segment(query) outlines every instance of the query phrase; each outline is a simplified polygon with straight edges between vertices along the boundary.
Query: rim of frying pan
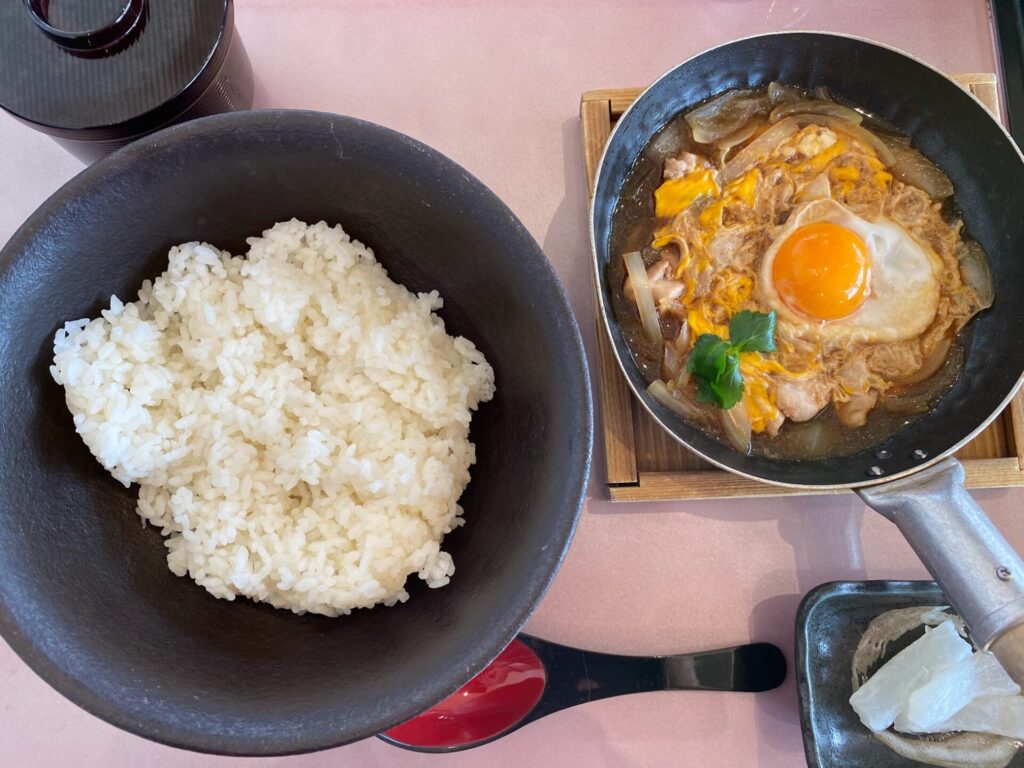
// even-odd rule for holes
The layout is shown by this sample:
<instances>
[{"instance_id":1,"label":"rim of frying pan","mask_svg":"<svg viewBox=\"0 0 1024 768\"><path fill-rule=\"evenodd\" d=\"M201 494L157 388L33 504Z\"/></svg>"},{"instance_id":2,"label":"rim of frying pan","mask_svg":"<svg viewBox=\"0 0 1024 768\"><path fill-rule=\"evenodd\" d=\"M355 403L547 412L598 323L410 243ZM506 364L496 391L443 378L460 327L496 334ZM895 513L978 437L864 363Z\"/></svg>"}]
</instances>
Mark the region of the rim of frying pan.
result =
<instances>
[{"instance_id":1,"label":"rim of frying pan","mask_svg":"<svg viewBox=\"0 0 1024 768\"><path fill-rule=\"evenodd\" d=\"M643 90L620 116L609 135L594 173L595 193L591 195L588 206L590 243L593 270L597 285L597 301L600 318L620 372L638 402L651 418L671 437L688 450L709 463L733 474L775 486L823 491L860 488L885 483L920 472L951 455L970 442L989 426L1003 411L1024 385L1024 370L1006 396L977 427L957 443L912 467L892 474L849 483L825 484L807 484L781 481L731 467L705 454L682 437L651 406L648 393L638 389L627 372L626 363L618 346L612 342L612 319L601 286L605 280L598 256L595 226L595 206L597 185L609 148L625 118L643 98L663 80L684 65L720 48L744 41L796 34L820 35L857 41L883 48L903 56L932 71L951 83L968 95L1000 130L1023 164L1024 155L1004 126L970 90L957 83L945 73L914 55L902 49L867 37L816 30L787 30L783 32L760 33L732 39L704 49L668 69Z\"/></svg>"},{"instance_id":2,"label":"rim of frying pan","mask_svg":"<svg viewBox=\"0 0 1024 768\"><path fill-rule=\"evenodd\" d=\"M441 701L486 668L515 637L540 604L559 571L571 545L587 495L591 467L594 422L590 375L579 327L561 279L523 223L497 194L461 165L438 150L400 131L355 117L312 110L281 108L229 112L195 119L156 131L144 140L135 141L92 164L63 184L33 211L0 250L0 279L54 210L88 190L103 174L138 161L157 147L189 141L192 136L239 123L257 123L278 119L295 123L315 123L327 119L342 121L380 133L404 148L423 153L508 220L510 228L521 233L532 247L529 256L547 277L564 310L570 332L570 344L579 361L580 427L580 451L563 458L563 473L572 478L563 515L551 528L557 544L548 550L542 570L529 576L515 605L494 618L495 622L476 633L480 652L448 676L438 675L431 681L429 698ZM211 736L149 718L139 717L137 712L106 696L95 694L80 677L67 672L14 617L0 599L0 636L40 679L73 704L109 724L134 735L174 748L209 754L243 757L272 757L303 754L339 747L375 735L375 731L345 733L342 727L329 734L312 737L299 745L281 738L238 738L231 734ZM411 709L408 702L396 707L398 723L419 714L423 707Z\"/></svg>"}]
</instances>

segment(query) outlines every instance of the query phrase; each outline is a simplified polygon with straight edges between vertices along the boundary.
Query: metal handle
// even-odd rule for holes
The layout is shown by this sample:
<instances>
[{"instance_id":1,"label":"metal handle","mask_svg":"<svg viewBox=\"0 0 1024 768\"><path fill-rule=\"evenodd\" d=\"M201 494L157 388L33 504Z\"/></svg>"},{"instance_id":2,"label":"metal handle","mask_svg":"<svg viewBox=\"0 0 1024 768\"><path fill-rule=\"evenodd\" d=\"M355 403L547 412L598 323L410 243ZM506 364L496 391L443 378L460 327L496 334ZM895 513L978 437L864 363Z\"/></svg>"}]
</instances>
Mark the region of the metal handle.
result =
<instances>
[{"instance_id":1,"label":"metal handle","mask_svg":"<svg viewBox=\"0 0 1024 768\"><path fill-rule=\"evenodd\" d=\"M868 505L894 522L939 584L953 607L965 621L977 646L984 650L991 649L1018 683L1024 684L1024 633L1013 631L1024 622L1024 562L963 487L964 469L954 458L948 458L907 478L857 490L858 494Z\"/></svg>"}]
</instances>

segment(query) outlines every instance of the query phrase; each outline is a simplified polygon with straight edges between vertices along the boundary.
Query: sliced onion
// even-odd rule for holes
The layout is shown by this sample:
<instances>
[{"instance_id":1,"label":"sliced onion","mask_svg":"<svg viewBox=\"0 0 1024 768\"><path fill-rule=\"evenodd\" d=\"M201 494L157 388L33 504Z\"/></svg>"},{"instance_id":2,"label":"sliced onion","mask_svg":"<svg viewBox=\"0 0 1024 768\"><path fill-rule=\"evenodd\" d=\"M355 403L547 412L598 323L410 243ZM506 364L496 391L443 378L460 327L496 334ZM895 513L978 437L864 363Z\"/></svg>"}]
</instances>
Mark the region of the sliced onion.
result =
<instances>
[{"instance_id":1,"label":"sliced onion","mask_svg":"<svg viewBox=\"0 0 1024 768\"><path fill-rule=\"evenodd\" d=\"M663 352L660 369L661 376L666 380L674 380L684 368L684 361L674 344L666 343L663 348Z\"/></svg>"},{"instance_id":2,"label":"sliced onion","mask_svg":"<svg viewBox=\"0 0 1024 768\"><path fill-rule=\"evenodd\" d=\"M807 98L802 89L774 81L769 84L767 91L770 104L775 106L800 100Z\"/></svg>"},{"instance_id":3,"label":"sliced onion","mask_svg":"<svg viewBox=\"0 0 1024 768\"><path fill-rule=\"evenodd\" d=\"M784 104L777 107L771 112L769 120L774 123L787 116L799 114L809 114L829 116L859 125L863 119L863 115L855 110L831 101L817 100L804 100L799 102Z\"/></svg>"},{"instance_id":4,"label":"sliced onion","mask_svg":"<svg viewBox=\"0 0 1024 768\"><path fill-rule=\"evenodd\" d=\"M675 341L675 344L678 349L683 350L688 349L690 338L690 334L689 323L684 320L681 324L680 329Z\"/></svg>"},{"instance_id":5,"label":"sliced onion","mask_svg":"<svg viewBox=\"0 0 1024 768\"><path fill-rule=\"evenodd\" d=\"M659 165L667 159L677 153L684 137L680 136L684 128L680 121L673 120L664 127L650 143L645 150L645 154Z\"/></svg>"},{"instance_id":6,"label":"sliced onion","mask_svg":"<svg viewBox=\"0 0 1024 768\"><path fill-rule=\"evenodd\" d=\"M689 347L689 325L684 319L678 326L678 331L673 341L665 341L661 363L661 376L665 381L673 380L680 381L684 385L688 383L689 375L685 369L685 362Z\"/></svg>"},{"instance_id":7,"label":"sliced onion","mask_svg":"<svg viewBox=\"0 0 1024 768\"><path fill-rule=\"evenodd\" d=\"M766 94L758 93L748 90L736 89L722 94L697 107L686 114L685 118L691 129L694 141L704 144L712 144L740 129L745 123L754 118L765 114L768 110L768 99Z\"/></svg>"},{"instance_id":8,"label":"sliced onion","mask_svg":"<svg viewBox=\"0 0 1024 768\"><path fill-rule=\"evenodd\" d=\"M811 114L802 114L789 117L800 126L811 124L816 124L825 126L849 136L872 149L884 164L890 166L895 162L895 157L889 147L875 135L857 124L827 115Z\"/></svg>"},{"instance_id":9,"label":"sliced onion","mask_svg":"<svg viewBox=\"0 0 1024 768\"><path fill-rule=\"evenodd\" d=\"M656 343L661 340L660 325L656 311L647 272L640 252L634 251L623 256L628 275L630 279L636 304L638 308L644 332L650 342Z\"/></svg>"},{"instance_id":10,"label":"sliced onion","mask_svg":"<svg viewBox=\"0 0 1024 768\"><path fill-rule=\"evenodd\" d=\"M904 377L896 377L891 379L894 383L905 386L919 383L933 376L946 362L952 342L952 337L943 337L923 360L920 368Z\"/></svg>"},{"instance_id":11,"label":"sliced onion","mask_svg":"<svg viewBox=\"0 0 1024 768\"><path fill-rule=\"evenodd\" d=\"M820 85L814 89L814 93L816 98L821 100L832 101L832 97L826 86Z\"/></svg>"},{"instance_id":12,"label":"sliced onion","mask_svg":"<svg viewBox=\"0 0 1024 768\"><path fill-rule=\"evenodd\" d=\"M893 393L887 393L880 401L880 405L888 412L903 415L913 415L928 412L943 394L951 388L962 370L964 355L962 345L947 347L945 356L941 361L941 365L928 377Z\"/></svg>"},{"instance_id":13,"label":"sliced onion","mask_svg":"<svg viewBox=\"0 0 1024 768\"><path fill-rule=\"evenodd\" d=\"M664 381L656 380L649 385L647 390L650 395L663 406L685 419L699 421L704 420L704 414L699 406L678 390L670 391Z\"/></svg>"},{"instance_id":14,"label":"sliced onion","mask_svg":"<svg viewBox=\"0 0 1024 768\"><path fill-rule=\"evenodd\" d=\"M720 411L721 424L726 437L733 447L745 455L749 455L752 445L752 426L745 400L742 400L732 408Z\"/></svg>"},{"instance_id":15,"label":"sliced onion","mask_svg":"<svg viewBox=\"0 0 1024 768\"><path fill-rule=\"evenodd\" d=\"M800 202L831 198L831 185L827 173L821 173L803 187L795 197Z\"/></svg>"},{"instance_id":16,"label":"sliced onion","mask_svg":"<svg viewBox=\"0 0 1024 768\"><path fill-rule=\"evenodd\" d=\"M961 277L965 284L971 287L979 299L980 309L986 309L992 306L994 299L994 286L989 261L987 255L978 242L971 240L962 243L957 250Z\"/></svg>"},{"instance_id":17,"label":"sliced onion","mask_svg":"<svg viewBox=\"0 0 1024 768\"><path fill-rule=\"evenodd\" d=\"M911 146L912 141L910 137L900 134L895 134L883 132L877 132L875 135L888 146L892 149L898 146L909 147Z\"/></svg>"},{"instance_id":18,"label":"sliced onion","mask_svg":"<svg viewBox=\"0 0 1024 768\"><path fill-rule=\"evenodd\" d=\"M906 144L890 141L888 137L882 140L889 146L895 159L891 167L892 174L898 180L921 189L934 199L940 201L952 195L954 191L952 183L946 175L920 152Z\"/></svg>"},{"instance_id":19,"label":"sliced onion","mask_svg":"<svg viewBox=\"0 0 1024 768\"><path fill-rule=\"evenodd\" d=\"M720 184L722 185L740 176L760 159L797 132L799 127L796 121L790 118L786 118L773 125L744 147L725 165L720 173Z\"/></svg>"},{"instance_id":20,"label":"sliced onion","mask_svg":"<svg viewBox=\"0 0 1024 768\"><path fill-rule=\"evenodd\" d=\"M808 459L826 456L829 448L829 432L827 424L819 417L806 422L789 424L786 431L787 449L802 458Z\"/></svg>"},{"instance_id":21,"label":"sliced onion","mask_svg":"<svg viewBox=\"0 0 1024 768\"><path fill-rule=\"evenodd\" d=\"M762 121L757 119L752 119L735 132L715 143L714 158L716 165L720 166L725 162L725 158L733 147L740 145L749 139L764 125Z\"/></svg>"},{"instance_id":22,"label":"sliced onion","mask_svg":"<svg viewBox=\"0 0 1024 768\"><path fill-rule=\"evenodd\" d=\"M881 406L886 412L903 416L919 415L929 412L934 404L930 393L901 394L888 396L881 401Z\"/></svg>"}]
</instances>

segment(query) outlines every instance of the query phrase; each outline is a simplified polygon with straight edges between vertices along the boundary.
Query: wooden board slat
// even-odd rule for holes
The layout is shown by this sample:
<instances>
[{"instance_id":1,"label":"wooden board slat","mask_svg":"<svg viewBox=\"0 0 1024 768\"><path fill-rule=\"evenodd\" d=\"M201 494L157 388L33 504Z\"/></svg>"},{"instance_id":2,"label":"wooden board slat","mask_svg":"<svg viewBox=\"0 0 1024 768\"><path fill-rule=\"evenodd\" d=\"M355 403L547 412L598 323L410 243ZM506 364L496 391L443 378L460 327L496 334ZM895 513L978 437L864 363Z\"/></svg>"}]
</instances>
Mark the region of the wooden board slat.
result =
<instances>
[{"instance_id":1,"label":"wooden board slat","mask_svg":"<svg viewBox=\"0 0 1024 768\"><path fill-rule=\"evenodd\" d=\"M598 351L600 401L604 428L606 482L610 485L638 483L631 395L623 377L619 374L612 347L603 324L598 317L596 332ZM600 100L581 101L581 129L588 188L591 197L598 163L611 130L611 115L609 102ZM595 308L597 286L595 282Z\"/></svg>"},{"instance_id":2,"label":"wooden board slat","mask_svg":"<svg viewBox=\"0 0 1024 768\"><path fill-rule=\"evenodd\" d=\"M953 75L952 78L978 98L980 102L994 114L997 119L1001 119L1001 108L998 89L998 82L996 76L991 73L968 73L964 74Z\"/></svg>"},{"instance_id":3,"label":"wooden board slat","mask_svg":"<svg viewBox=\"0 0 1024 768\"><path fill-rule=\"evenodd\" d=\"M690 500L716 498L754 498L778 496L805 496L846 494L849 490L818 490L769 485L760 481L749 479L718 469L690 472L640 472L638 484L608 488L612 501L651 501ZM980 459L964 462L966 476L964 485L969 489L1000 487L1024 487L1024 476L1015 457L994 459Z\"/></svg>"},{"instance_id":4,"label":"wooden board slat","mask_svg":"<svg viewBox=\"0 0 1024 768\"><path fill-rule=\"evenodd\" d=\"M1024 473L1024 392L1017 395L1011 402L1009 410L1010 414L1011 433L1020 470Z\"/></svg>"},{"instance_id":5,"label":"wooden board slat","mask_svg":"<svg viewBox=\"0 0 1024 768\"><path fill-rule=\"evenodd\" d=\"M619 89L604 89L588 91L583 94L582 101L609 101L611 113L616 118L622 114L644 90L643 88L623 88Z\"/></svg>"},{"instance_id":6,"label":"wooden board slat","mask_svg":"<svg viewBox=\"0 0 1024 768\"><path fill-rule=\"evenodd\" d=\"M586 176L588 185L588 195L592 197L598 163L608 139L611 128L611 116L610 103L606 100L583 100L581 104L580 117Z\"/></svg>"},{"instance_id":7,"label":"wooden board slat","mask_svg":"<svg viewBox=\"0 0 1024 768\"><path fill-rule=\"evenodd\" d=\"M704 460L683 446L644 411L642 406L633 397L634 425L636 437L635 443L638 466L648 471L668 471L672 470L689 472L714 469L714 466Z\"/></svg>"},{"instance_id":8,"label":"wooden board slat","mask_svg":"<svg viewBox=\"0 0 1024 768\"><path fill-rule=\"evenodd\" d=\"M962 461L976 459L1002 458L1012 455L1007 443L1006 418L1009 414L1005 412L995 419L990 426L955 454L958 459Z\"/></svg>"},{"instance_id":9,"label":"wooden board slat","mask_svg":"<svg viewBox=\"0 0 1024 768\"><path fill-rule=\"evenodd\" d=\"M598 319L597 332L600 400L602 408L605 448L606 481L610 486L637 483L638 477L632 404L632 397L625 379L621 374L603 323Z\"/></svg>"},{"instance_id":10,"label":"wooden board slat","mask_svg":"<svg viewBox=\"0 0 1024 768\"><path fill-rule=\"evenodd\" d=\"M620 371L602 322L597 322L599 359L598 386L604 421L605 461L609 494L613 501L673 500L713 498L734 498L837 493L772 486L719 470L690 452L660 427L633 398ZM1007 410L957 455L965 466L968 488L1024 486L1024 391L1013 400ZM592 195L597 166L614 122L644 90L640 88L595 89L582 94L580 112L581 130L588 189ZM961 85L975 95L998 119L1001 113L997 78L992 73L971 73L951 76Z\"/></svg>"}]
</instances>

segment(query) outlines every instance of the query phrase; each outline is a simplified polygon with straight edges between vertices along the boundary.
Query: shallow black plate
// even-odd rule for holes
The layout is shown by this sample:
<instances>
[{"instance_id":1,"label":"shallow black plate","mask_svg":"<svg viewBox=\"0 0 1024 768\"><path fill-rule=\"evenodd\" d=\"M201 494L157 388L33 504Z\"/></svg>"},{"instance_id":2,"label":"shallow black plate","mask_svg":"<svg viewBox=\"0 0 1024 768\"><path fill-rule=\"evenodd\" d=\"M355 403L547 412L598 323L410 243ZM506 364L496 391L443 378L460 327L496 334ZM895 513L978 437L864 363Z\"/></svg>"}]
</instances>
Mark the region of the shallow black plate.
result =
<instances>
[{"instance_id":1,"label":"shallow black plate","mask_svg":"<svg viewBox=\"0 0 1024 768\"><path fill-rule=\"evenodd\" d=\"M827 582L810 591L801 602L796 618L796 674L803 741L808 764L812 768L916 768L929 765L900 756L880 741L862 724L850 705L852 658L860 638L872 619L889 610L917 606L937 606L946 604L944 595L933 581L889 581ZM1009 766L1024 767L1024 755L1019 751Z\"/></svg>"}]
</instances>

